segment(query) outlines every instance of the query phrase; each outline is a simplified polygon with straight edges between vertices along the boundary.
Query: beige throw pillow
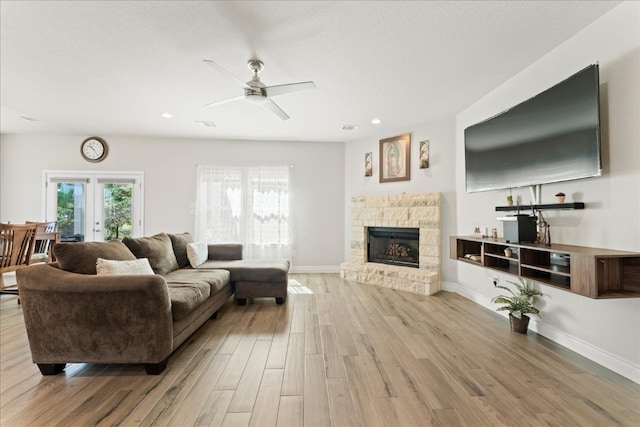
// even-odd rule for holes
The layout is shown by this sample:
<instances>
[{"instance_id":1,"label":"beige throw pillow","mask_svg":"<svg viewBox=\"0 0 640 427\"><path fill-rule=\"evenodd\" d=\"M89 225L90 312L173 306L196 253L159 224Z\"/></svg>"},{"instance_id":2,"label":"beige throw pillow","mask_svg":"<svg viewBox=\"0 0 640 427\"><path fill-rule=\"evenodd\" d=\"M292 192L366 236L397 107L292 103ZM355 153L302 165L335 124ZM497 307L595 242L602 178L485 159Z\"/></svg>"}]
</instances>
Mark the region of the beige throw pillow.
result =
<instances>
[{"instance_id":1,"label":"beige throw pillow","mask_svg":"<svg viewBox=\"0 0 640 427\"><path fill-rule=\"evenodd\" d=\"M142 258L134 260L119 261L117 260L109 260L98 258L96 264L97 276L112 275L131 275L154 274L154 272L147 258Z\"/></svg>"},{"instance_id":2,"label":"beige throw pillow","mask_svg":"<svg viewBox=\"0 0 640 427\"><path fill-rule=\"evenodd\" d=\"M188 243L186 248L187 250L187 256L190 263L192 267L196 267L204 263L208 258L208 246L206 242L197 242L193 243Z\"/></svg>"}]
</instances>

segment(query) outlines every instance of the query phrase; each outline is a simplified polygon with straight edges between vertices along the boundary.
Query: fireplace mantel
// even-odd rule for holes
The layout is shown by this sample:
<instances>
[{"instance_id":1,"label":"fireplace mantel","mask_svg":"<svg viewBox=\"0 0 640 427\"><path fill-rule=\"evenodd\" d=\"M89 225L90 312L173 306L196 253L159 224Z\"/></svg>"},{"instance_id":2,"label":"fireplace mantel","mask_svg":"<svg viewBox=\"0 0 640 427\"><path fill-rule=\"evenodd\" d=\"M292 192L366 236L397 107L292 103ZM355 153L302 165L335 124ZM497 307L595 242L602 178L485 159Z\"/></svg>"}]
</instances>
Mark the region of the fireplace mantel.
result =
<instances>
[{"instance_id":1,"label":"fireplace mantel","mask_svg":"<svg viewBox=\"0 0 640 427\"><path fill-rule=\"evenodd\" d=\"M341 264L341 278L427 295L434 294L440 290L441 243L440 218L440 209L441 193L405 194L374 196L357 196L352 198L351 215L351 261ZM420 233L419 242L419 268L403 267L367 262L366 245L367 227L395 227L418 228Z\"/></svg>"}]
</instances>

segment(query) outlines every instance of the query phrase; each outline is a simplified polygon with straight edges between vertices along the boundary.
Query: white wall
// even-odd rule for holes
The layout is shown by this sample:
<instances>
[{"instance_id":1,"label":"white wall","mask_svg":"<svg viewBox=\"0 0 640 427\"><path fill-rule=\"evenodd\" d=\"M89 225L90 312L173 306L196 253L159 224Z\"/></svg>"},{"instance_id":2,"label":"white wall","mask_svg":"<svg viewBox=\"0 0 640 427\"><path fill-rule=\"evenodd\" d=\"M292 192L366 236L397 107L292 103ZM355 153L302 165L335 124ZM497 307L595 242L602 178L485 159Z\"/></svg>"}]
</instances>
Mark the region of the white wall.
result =
<instances>
[{"instance_id":1,"label":"white wall","mask_svg":"<svg viewBox=\"0 0 640 427\"><path fill-rule=\"evenodd\" d=\"M347 230L345 244L345 256L349 256L351 222L350 205L352 196L438 192L442 193L441 209L442 223L442 247L441 258L443 262L442 275L444 280L453 281L455 277L455 265L448 262L448 238L456 229L456 215L454 139L455 123L453 118L417 126L412 129L399 129L379 135L378 139L363 139L346 143L345 148L346 165L345 178L345 229ZM406 181L379 183L379 140L403 134L411 133L411 180ZM419 169L419 141L430 140L430 167L426 169ZM373 152L373 177L364 177L364 157L367 152Z\"/></svg>"},{"instance_id":2,"label":"white wall","mask_svg":"<svg viewBox=\"0 0 640 427\"><path fill-rule=\"evenodd\" d=\"M469 125L492 116L544 90L592 63L600 63L600 73L604 175L600 177L543 186L543 202L552 203L554 194L559 191L566 192L569 201L585 201L586 209L582 211L547 211L553 242L640 252L640 22L640 3L626 1L458 115L456 126L456 144L457 233L468 236L476 225L500 228L494 206L503 205L507 191L465 194L464 169L463 131ZM540 333L640 383L640 298L629 299L595 300L546 286L540 286L544 296L541 304L542 318L532 327ZM462 263L456 263L459 292L483 304L489 305L490 298L496 295L490 276L493 272ZM526 204L531 200L528 189L515 192ZM514 280L509 276L501 276L500 280Z\"/></svg>"},{"instance_id":3,"label":"white wall","mask_svg":"<svg viewBox=\"0 0 640 427\"><path fill-rule=\"evenodd\" d=\"M227 164L242 165L281 164L292 165L292 210L296 256L293 260L294 271L336 271L343 258L344 226L344 143L241 141L228 141L127 137L100 135L109 143L109 154L106 160L97 164L88 163L81 158L79 148L84 136L20 135L0 135L0 192L2 196L0 207L0 221L16 223L43 218L42 187L42 170L91 170L144 171L145 197L144 234L149 235L164 231L171 232L194 231L195 221L193 210L196 194L196 164Z\"/></svg>"}]
</instances>

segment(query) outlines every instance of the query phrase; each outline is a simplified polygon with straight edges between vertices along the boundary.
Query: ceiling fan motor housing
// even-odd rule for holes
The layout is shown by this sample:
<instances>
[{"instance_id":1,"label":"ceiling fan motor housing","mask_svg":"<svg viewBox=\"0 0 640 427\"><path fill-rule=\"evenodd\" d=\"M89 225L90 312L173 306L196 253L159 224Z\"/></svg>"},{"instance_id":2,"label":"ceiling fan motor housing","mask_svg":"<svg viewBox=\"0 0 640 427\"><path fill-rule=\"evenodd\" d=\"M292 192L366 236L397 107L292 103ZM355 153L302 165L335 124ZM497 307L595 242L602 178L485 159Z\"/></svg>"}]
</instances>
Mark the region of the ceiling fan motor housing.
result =
<instances>
[{"instance_id":1,"label":"ceiling fan motor housing","mask_svg":"<svg viewBox=\"0 0 640 427\"><path fill-rule=\"evenodd\" d=\"M256 59L252 59L248 61L248 65L249 69L253 71L256 75L262 71L264 67L264 65L262 61Z\"/></svg>"},{"instance_id":2,"label":"ceiling fan motor housing","mask_svg":"<svg viewBox=\"0 0 640 427\"><path fill-rule=\"evenodd\" d=\"M265 85L261 82L256 74L253 79L246 83L248 87L244 87L244 94L247 100L257 103L261 103L265 102L266 98L266 94L264 90Z\"/></svg>"}]
</instances>

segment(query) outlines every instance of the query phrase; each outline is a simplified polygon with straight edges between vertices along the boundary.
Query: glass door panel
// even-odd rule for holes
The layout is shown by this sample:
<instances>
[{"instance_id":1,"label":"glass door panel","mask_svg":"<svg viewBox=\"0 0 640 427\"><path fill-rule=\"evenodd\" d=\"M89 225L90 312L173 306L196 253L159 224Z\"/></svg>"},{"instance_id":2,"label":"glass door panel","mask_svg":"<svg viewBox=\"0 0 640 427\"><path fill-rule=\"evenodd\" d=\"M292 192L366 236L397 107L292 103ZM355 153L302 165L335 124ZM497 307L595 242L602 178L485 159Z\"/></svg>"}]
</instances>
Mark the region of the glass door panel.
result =
<instances>
[{"instance_id":1,"label":"glass door panel","mask_svg":"<svg viewBox=\"0 0 640 427\"><path fill-rule=\"evenodd\" d=\"M55 180L52 184L54 195L53 215L46 215L53 220L58 221L58 232L60 232L62 242L76 242L85 240L87 224L86 225L87 209L87 181L59 181Z\"/></svg>"},{"instance_id":2,"label":"glass door panel","mask_svg":"<svg viewBox=\"0 0 640 427\"><path fill-rule=\"evenodd\" d=\"M96 211L101 213L102 217L102 224L101 231L98 223L96 223L96 238L101 235L103 241L121 239L124 237L132 237L133 209L132 201L133 191L133 183L105 183L101 185L102 187L102 197L96 200L102 205Z\"/></svg>"}]
</instances>

